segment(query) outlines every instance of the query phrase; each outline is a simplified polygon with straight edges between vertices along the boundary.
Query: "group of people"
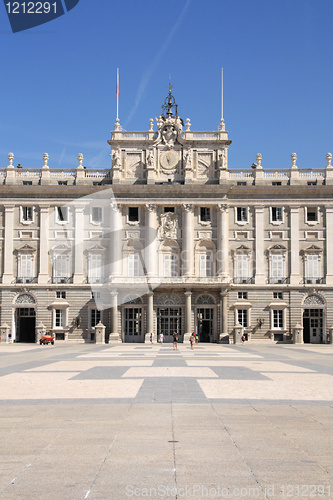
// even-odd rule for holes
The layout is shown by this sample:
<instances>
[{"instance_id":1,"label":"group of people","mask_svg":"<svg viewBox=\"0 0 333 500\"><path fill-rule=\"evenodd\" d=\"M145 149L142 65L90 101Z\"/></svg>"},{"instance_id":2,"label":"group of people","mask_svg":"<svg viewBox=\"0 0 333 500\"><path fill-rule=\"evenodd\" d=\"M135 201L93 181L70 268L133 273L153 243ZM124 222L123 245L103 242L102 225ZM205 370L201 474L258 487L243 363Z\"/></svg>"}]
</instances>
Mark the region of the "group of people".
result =
<instances>
[{"instance_id":1,"label":"group of people","mask_svg":"<svg viewBox=\"0 0 333 500\"><path fill-rule=\"evenodd\" d=\"M191 347L192 351L193 349L194 344L198 344L199 339L198 335L193 332L192 333L189 340L190 342ZM178 336L177 332L173 331L173 348L174 350L178 350ZM158 342L162 344L164 343L164 336L163 332L161 332L158 338ZM154 337L153 333L150 333L150 343L153 344L153 337Z\"/></svg>"}]
</instances>

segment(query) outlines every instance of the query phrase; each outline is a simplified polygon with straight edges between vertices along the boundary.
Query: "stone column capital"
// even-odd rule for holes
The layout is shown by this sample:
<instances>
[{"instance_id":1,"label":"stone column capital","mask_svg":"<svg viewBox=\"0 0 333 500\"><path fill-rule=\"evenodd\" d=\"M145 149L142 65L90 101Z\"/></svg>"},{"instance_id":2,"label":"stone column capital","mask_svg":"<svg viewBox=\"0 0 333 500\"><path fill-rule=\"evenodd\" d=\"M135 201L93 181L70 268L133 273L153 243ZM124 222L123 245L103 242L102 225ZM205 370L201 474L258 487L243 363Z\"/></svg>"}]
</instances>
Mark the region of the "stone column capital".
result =
<instances>
[{"instance_id":1,"label":"stone column capital","mask_svg":"<svg viewBox=\"0 0 333 500\"><path fill-rule=\"evenodd\" d=\"M185 211L185 212L189 213L193 212L194 205L190 203L183 203L183 205L182 205Z\"/></svg>"},{"instance_id":2,"label":"stone column capital","mask_svg":"<svg viewBox=\"0 0 333 500\"><path fill-rule=\"evenodd\" d=\"M154 212L156 209L156 204L151 203L153 204L146 203L148 204L145 204L145 206L148 212Z\"/></svg>"}]
</instances>

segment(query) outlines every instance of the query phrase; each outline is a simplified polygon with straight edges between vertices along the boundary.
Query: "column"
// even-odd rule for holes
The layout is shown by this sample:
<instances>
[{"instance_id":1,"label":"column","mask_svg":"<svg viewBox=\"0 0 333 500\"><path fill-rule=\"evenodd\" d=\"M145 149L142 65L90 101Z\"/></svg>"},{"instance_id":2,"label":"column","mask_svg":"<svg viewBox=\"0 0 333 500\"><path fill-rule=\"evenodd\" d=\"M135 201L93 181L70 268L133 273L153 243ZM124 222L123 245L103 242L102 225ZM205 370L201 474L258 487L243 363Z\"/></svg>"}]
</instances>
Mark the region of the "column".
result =
<instances>
[{"instance_id":1,"label":"column","mask_svg":"<svg viewBox=\"0 0 333 500\"><path fill-rule=\"evenodd\" d=\"M84 282L83 265L83 250L84 228L84 206L75 206L75 246L74 250L75 254L74 257L74 276L73 283L76 284Z\"/></svg>"},{"instance_id":2,"label":"column","mask_svg":"<svg viewBox=\"0 0 333 500\"><path fill-rule=\"evenodd\" d=\"M193 204L183 204L183 212L182 235L182 264L183 268L182 273L185 276L193 276L194 272L194 225L193 208Z\"/></svg>"},{"instance_id":3,"label":"column","mask_svg":"<svg viewBox=\"0 0 333 500\"><path fill-rule=\"evenodd\" d=\"M261 285L265 284L264 256L264 206L255 206L255 284L259 284Z\"/></svg>"},{"instance_id":4,"label":"column","mask_svg":"<svg viewBox=\"0 0 333 500\"><path fill-rule=\"evenodd\" d=\"M157 234L157 221L156 204L146 204L146 228L145 255L145 263L148 275L149 276L154 277L158 275L158 257Z\"/></svg>"},{"instance_id":5,"label":"column","mask_svg":"<svg viewBox=\"0 0 333 500\"><path fill-rule=\"evenodd\" d=\"M122 275L122 222L121 205L114 202L110 204L111 209L110 220L110 273L110 277Z\"/></svg>"},{"instance_id":6,"label":"column","mask_svg":"<svg viewBox=\"0 0 333 500\"><path fill-rule=\"evenodd\" d=\"M300 271L299 246L299 206L290 207L290 284L299 285L301 280Z\"/></svg>"},{"instance_id":7,"label":"column","mask_svg":"<svg viewBox=\"0 0 333 500\"><path fill-rule=\"evenodd\" d=\"M184 339L184 343L189 342L189 339L192 332L191 328L192 324L191 319L191 298L192 292L190 291L186 291L185 294L185 328Z\"/></svg>"},{"instance_id":8,"label":"column","mask_svg":"<svg viewBox=\"0 0 333 500\"><path fill-rule=\"evenodd\" d=\"M40 223L39 246L39 266L38 283L42 284L46 284L49 279L49 257L48 253L49 231L49 206L40 206Z\"/></svg>"},{"instance_id":9,"label":"column","mask_svg":"<svg viewBox=\"0 0 333 500\"><path fill-rule=\"evenodd\" d=\"M220 293L221 297L221 304L220 315L221 319L220 332L221 330L219 341L220 339L220 343L228 343L229 338L228 329L228 309L227 305L228 301L228 291L223 289Z\"/></svg>"},{"instance_id":10,"label":"column","mask_svg":"<svg viewBox=\"0 0 333 500\"><path fill-rule=\"evenodd\" d=\"M5 205L4 236L4 262L3 277L2 282L8 284L12 283L14 278L13 273L13 235L14 213L14 205Z\"/></svg>"},{"instance_id":11,"label":"column","mask_svg":"<svg viewBox=\"0 0 333 500\"><path fill-rule=\"evenodd\" d=\"M111 294L111 332L109 337L109 341L112 342L121 342L121 340L120 336L118 332L118 299L117 301L118 292L116 291L112 291Z\"/></svg>"},{"instance_id":12,"label":"column","mask_svg":"<svg viewBox=\"0 0 333 500\"><path fill-rule=\"evenodd\" d=\"M145 343L149 343L150 341L150 334L153 333L153 299L154 295L152 291L147 294L147 325L145 339Z\"/></svg>"},{"instance_id":13,"label":"column","mask_svg":"<svg viewBox=\"0 0 333 500\"><path fill-rule=\"evenodd\" d=\"M229 214L229 209L228 205L219 204L218 207L217 234L217 259L216 266L218 275L221 276L222 280L228 282L229 280Z\"/></svg>"},{"instance_id":14,"label":"column","mask_svg":"<svg viewBox=\"0 0 333 500\"><path fill-rule=\"evenodd\" d=\"M333 285L333 207L326 207L326 264L326 268L324 272L326 272L326 284Z\"/></svg>"}]
</instances>

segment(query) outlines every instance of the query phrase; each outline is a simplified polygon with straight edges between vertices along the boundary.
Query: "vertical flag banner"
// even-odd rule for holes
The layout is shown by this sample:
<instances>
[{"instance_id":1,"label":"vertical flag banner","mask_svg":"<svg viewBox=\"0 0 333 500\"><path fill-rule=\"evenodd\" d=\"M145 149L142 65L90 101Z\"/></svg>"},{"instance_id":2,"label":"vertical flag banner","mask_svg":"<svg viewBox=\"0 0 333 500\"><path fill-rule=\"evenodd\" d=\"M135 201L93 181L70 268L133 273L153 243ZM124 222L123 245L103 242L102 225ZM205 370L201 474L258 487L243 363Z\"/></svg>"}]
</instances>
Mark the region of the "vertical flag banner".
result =
<instances>
[{"instance_id":1,"label":"vertical flag banner","mask_svg":"<svg viewBox=\"0 0 333 500\"><path fill-rule=\"evenodd\" d=\"M12 30L13 33L15 33L29 29L49 22L65 14L65 11L63 5L62 0L53 0L44 2L36 1L26 1L20 2L12 0L3 0ZM79 2L79 0L64 0L65 8L69 11L73 9Z\"/></svg>"}]
</instances>

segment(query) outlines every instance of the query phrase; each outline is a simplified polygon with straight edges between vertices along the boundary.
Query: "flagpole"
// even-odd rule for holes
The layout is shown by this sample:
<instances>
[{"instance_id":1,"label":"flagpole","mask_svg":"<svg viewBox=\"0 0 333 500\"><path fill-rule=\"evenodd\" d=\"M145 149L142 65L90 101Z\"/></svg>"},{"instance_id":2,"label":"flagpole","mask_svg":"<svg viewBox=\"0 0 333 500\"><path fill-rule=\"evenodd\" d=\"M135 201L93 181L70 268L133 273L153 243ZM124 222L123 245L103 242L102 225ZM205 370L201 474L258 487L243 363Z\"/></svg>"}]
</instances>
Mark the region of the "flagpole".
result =
<instances>
[{"instance_id":1,"label":"flagpole","mask_svg":"<svg viewBox=\"0 0 333 500\"><path fill-rule=\"evenodd\" d=\"M117 122L119 119L119 68L117 68L117 80L116 95L117 111Z\"/></svg>"},{"instance_id":2,"label":"flagpole","mask_svg":"<svg viewBox=\"0 0 333 500\"><path fill-rule=\"evenodd\" d=\"M221 70L221 122L224 118L223 113L223 67Z\"/></svg>"}]
</instances>

